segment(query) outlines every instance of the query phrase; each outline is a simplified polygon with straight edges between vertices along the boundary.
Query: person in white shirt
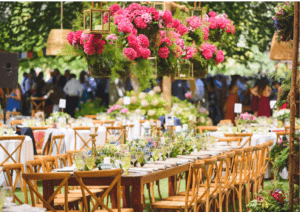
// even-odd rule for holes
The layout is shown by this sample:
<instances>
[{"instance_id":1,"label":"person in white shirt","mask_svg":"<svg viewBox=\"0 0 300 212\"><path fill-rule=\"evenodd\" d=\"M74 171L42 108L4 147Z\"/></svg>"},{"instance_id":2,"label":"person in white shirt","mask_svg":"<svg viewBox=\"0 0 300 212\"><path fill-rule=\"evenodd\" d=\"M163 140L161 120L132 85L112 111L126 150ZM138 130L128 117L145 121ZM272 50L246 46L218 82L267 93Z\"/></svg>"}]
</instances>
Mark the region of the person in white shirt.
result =
<instances>
[{"instance_id":1,"label":"person in white shirt","mask_svg":"<svg viewBox=\"0 0 300 212\"><path fill-rule=\"evenodd\" d=\"M76 75L72 73L70 78L71 78L66 84L63 89L63 90L66 95L66 109L65 111L73 117L75 116L75 110L78 106L79 97L82 95L83 91L83 89L80 83L76 80Z\"/></svg>"}]
</instances>

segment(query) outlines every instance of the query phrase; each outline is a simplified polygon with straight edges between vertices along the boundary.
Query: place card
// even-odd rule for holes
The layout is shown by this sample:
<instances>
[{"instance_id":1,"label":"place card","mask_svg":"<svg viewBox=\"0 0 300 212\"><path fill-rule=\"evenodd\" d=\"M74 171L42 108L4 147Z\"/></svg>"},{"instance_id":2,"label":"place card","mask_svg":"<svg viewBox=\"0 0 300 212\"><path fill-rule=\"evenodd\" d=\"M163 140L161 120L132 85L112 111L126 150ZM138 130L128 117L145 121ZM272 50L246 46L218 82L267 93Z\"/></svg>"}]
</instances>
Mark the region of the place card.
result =
<instances>
[{"instance_id":1,"label":"place card","mask_svg":"<svg viewBox=\"0 0 300 212\"><path fill-rule=\"evenodd\" d=\"M61 108L65 109L66 107L66 99L60 99L59 102L59 108Z\"/></svg>"},{"instance_id":2,"label":"place card","mask_svg":"<svg viewBox=\"0 0 300 212\"><path fill-rule=\"evenodd\" d=\"M234 113L242 113L242 104L240 103L235 103L234 106Z\"/></svg>"},{"instance_id":3,"label":"place card","mask_svg":"<svg viewBox=\"0 0 300 212\"><path fill-rule=\"evenodd\" d=\"M124 99L124 105L130 105L131 101L130 103L130 97L129 96L125 96Z\"/></svg>"}]
</instances>

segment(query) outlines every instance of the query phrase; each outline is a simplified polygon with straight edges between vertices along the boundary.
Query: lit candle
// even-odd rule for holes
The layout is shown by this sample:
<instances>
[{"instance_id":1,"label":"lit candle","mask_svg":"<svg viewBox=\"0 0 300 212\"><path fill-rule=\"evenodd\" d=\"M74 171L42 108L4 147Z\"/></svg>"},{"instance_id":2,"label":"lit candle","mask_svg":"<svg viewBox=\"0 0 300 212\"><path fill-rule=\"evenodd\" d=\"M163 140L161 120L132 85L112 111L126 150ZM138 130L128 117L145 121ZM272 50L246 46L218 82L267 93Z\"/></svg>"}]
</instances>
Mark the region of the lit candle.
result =
<instances>
[{"instance_id":1,"label":"lit candle","mask_svg":"<svg viewBox=\"0 0 300 212\"><path fill-rule=\"evenodd\" d=\"M102 30L102 26L100 25L95 25L95 30Z\"/></svg>"},{"instance_id":2,"label":"lit candle","mask_svg":"<svg viewBox=\"0 0 300 212\"><path fill-rule=\"evenodd\" d=\"M95 134L95 127L91 127L90 130L90 134Z\"/></svg>"},{"instance_id":3,"label":"lit candle","mask_svg":"<svg viewBox=\"0 0 300 212\"><path fill-rule=\"evenodd\" d=\"M161 121L159 119L157 122L157 128L160 128L161 126Z\"/></svg>"}]
</instances>

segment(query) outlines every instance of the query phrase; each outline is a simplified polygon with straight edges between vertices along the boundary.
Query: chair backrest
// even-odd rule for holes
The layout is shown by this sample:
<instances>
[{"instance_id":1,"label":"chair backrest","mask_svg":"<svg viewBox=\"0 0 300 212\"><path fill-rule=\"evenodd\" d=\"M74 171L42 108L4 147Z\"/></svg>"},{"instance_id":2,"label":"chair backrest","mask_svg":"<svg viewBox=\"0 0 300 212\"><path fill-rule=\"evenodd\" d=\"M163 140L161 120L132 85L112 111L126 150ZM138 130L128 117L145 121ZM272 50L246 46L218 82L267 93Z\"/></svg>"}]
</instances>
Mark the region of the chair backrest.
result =
<instances>
[{"instance_id":1,"label":"chair backrest","mask_svg":"<svg viewBox=\"0 0 300 212\"><path fill-rule=\"evenodd\" d=\"M57 161L58 165L59 168L63 168L68 166L68 154L59 154L55 157L57 157Z\"/></svg>"},{"instance_id":2,"label":"chair backrest","mask_svg":"<svg viewBox=\"0 0 300 212\"><path fill-rule=\"evenodd\" d=\"M105 142L106 144L109 140L108 136L109 137L111 134L112 136L114 132L118 132L118 136L116 140L116 141L120 141L118 142L123 143L123 136L127 136L126 129L124 130L125 129L121 126L116 126L111 127L106 127L106 138Z\"/></svg>"},{"instance_id":3,"label":"chair backrest","mask_svg":"<svg viewBox=\"0 0 300 212\"><path fill-rule=\"evenodd\" d=\"M31 97L30 100L32 104L32 116L35 117L35 113L39 111L45 112L45 99L42 97Z\"/></svg>"},{"instance_id":4,"label":"chair backrest","mask_svg":"<svg viewBox=\"0 0 300 212\"><path fill-rule=\"evenodd\" d=\"M33 207L35 207L37 200L35 200L35 196L36 197L43 203L43 207L51 211L56 212L56 209L49 204L53 201L54 201L55 196L64 188L65 200L64 209L65 211L69 211L68 202L68 181L72 174L68 173L45 173L47 174L41 173L37 173L31 174L27 173L22 176L25 181L29 187L32 204ZM57 187L52 195L49 199L45 200L42 195L36 188L32 182L33 181L37 181L39 180L59 180L62 182Z\"/></svg>"},{"instance_id":5,"label":"chair backrest","mask_svg":"<svg viewBox=\"0 0 300 212\"><path fill-rule=\"evenodd\" d=\"M51 127L47 126L49 127L45 126L43 127L31 127L32 131L36 130L40 130L38 131L42 130L46 130L50 128L53 128Z\"/></svg>"},{"instance_id":6,"label":"chair backrest","mask_svg":"<svg viewBox=\"0 0 300 212\"><path fill-rule=\"evenodd\" d=\"M251 143L252 135L254 134L250 133L234 133L236 134L230 133L225 133L224 136L227 137L248 137L248 138L242 145L241 143L242 147L246 147L245 146L247 143L250 147Z\"/></svg>"},{"instance_id":7,"label":"chair backrest","mask_svg":"<svg viewBox=\"0 0 300 212\"><path fill-rule=\"evenodd\" d=\"M45 112L43 111L39 111L35 113L34 116L34 117L38 118L42 118L40 119L45 120Z\"/></svg>"},{"instance_id":8,"label":"chair backrest","mask_svg":"<svg viewBox=\"0 0 300 212\"><path fill-rule=\"evenodd\" d=\"M10 123L10 124L13 128L15 125L21 125L23 122L23 120L11 120Z\"/></svg>"},{"instance_id":9,"label":"chair backrest","mask_svg":"<svg viewBox=\"0 0 300 212\"><path fill-rule=\"evenodd\" d=\"M101 127L103 125L103 121L101 120L92 120L92 122L94 125L99 124Z\"/></svg>"},{"instance_id":10,"label":"chair backrest","mask_svg":"<svg viewBox=\"0 0 300 212\"><path fill-rule=\"evenodd\" d=\"M85 148L85 147L89 148L92 147L91 140L92 142L90 135L88 140L83 139L79 132L82 131L90 131L91 127L73 127L73 128L75 135L75 139L74 150L81 150ZM78 149L77 148L77 142L79 142L80 140L83 144L83 146ZM98 127L95 127L95 131L97 134L98 128ZM78 137L79 139L76 138ZM90 143L90 147L89 145Z\"/></svg>"},{"instance_id":11,"label":"chair backrest","mask_svg":"<svg viewBox=\"0 0 300 212\"><path fill-rule=\"evenodd\" d=\"M218 142L227 142L229 144L232 142L237 142L238 147L239 146L243 138L241 137L220 137L222 138L218 138Z\"/></svg>"},{"instance_id":12,"label":"chair backrest","mask_svg":"<svg viewBox=\"0 0 300 212\"><path fill-rule=\"evenodd\" d=\"M45 168L44 173L51 173L53 170L58 168L58 165L57 156L48 156L46 157L42 157L42 160L44 164Z\"/></svg>"},{"instance_id":13,"label":"chair backrest","mask_svg":"<svg viewBox=\"0 0 300 212\"><path fill-rule=\"evenodd\" d=\"M61 149L63 146L63 142L65 135L52 135L50 143L50 145L47 145L45 149L45 155L51 156L55 147L56 150L56 154L59 154L61 150Z\"/></svg>"},{"instance_id":14,"label":"chair backrest","mask_svg":"<svg viewBox=\"0 0 300 212\"><path fill-rule=\"evenodd\" d=\"M20 112L8 111L8 114L12 116L18 116L22 114Z\"/></svg>"},{"instance_id":15,"label":"chair backrest","mask_svg":"<svg viewBox=\"0 0 300 212\"><path fill-rule=\"evenodd\" d=\"M82 191L83 200L85 209L85 211L94 211L100 206L102 207L104 211L114 212L113 211L113 210L108 207L108 206L104 204L104 198L111 192L114 187L115 186L116 186L117 196L117 208L119 212L121 212L121 176L124 170L120 169L115 169L113 170L93 171L94 172L86 171L78 172L74 172L74 175L78 182ZM94 180L98 180L106 177L114 177L114 179L106 190L102 195L101 197L97 197L90 189L90 188L85 185L84 182L87 179ZM92 210L88 210L88 204L86 196L86 191L90 196L91 198L95 200Z\"/></svg>"},{"instance_id":16,"label":"chair backrest","mask_svg":"<svg viewBox=\"0 0 300 212\"><path fill-rule=\"evenodd\" d=\"M113 126L115 122L115 120L104 120L103 123L104 126Z\"/></svg>"},{"instance_id":17,"label":"chair backrest","mask_svg":"<svg viewBox=\"0 0 300 212\"><path fill-rule=\"evenodd\" d=\"M228 124L232 123L231 119L225 119L223 120L222 120L218 123L221 124Z\"/></svg>"},{"instance_id":18,"label":"chair backrest","mask_svg":"<svg viewBox=\"0 0 300 212\"><path fill-rule=\"evenodd\" d=\"M199 132L199 133L203 133L205 131L217 131L218 129L217 128L219 127L215 126L199 126L197 127Z\"/></svg>"},{"instance_id":19,"label":"chair backrest","mask_svg":"<svg viewBox=\"0 0 300 212\"><path fill-rule=\"evenodd\" d=\"M289 131L284 131L286 132L276 132L276 137L277 135L276 140L276 142L279 143L279 141L284 137L282 136L289 135Z\"/></svg>"},{"instance_id":20,"label":"chair backrest","mask_svg":"<svg viewBox=\"0 0 300 212\"><path fill-rule=\"evenodd\" d=\"M97 119L97 115L84 115L85 118L90 118L96 120Z\"/></svg>"},{"instance_id":21,"label":"chair backrest","mask_svg":"<svg viewBox=\"0 0 300 212\"><path fill-rule=\"evenodd\" d=\"M14 163L20 163L20 159L22 148L23 143L25 139L25 136L23 135L19 136L0 136L0 149L4 149L2 150L6 153L6 157L5 155L4 160L0 161L0 166L3 166L9 159ZM5 141L8 140L17 140L21 142L17 145L16 144L16 148L12 149L8 149L4 146L6 145L2 145L1 141ZM17 159L14 159L14 154L16 153L17 155Z\"/></svg>"},{"instance_id":22,"label":"chair backrest","mask_svg":"<svg viewBox=\"0 0 300 212\"><path fill-rule=\"evenodd\" d=\"M13 194L13 198L12 202L14 202L15 204L16 199L19 204L28 204L27 190L25 181L24 180L23 181L21 176L24 172L23 164L11 164L7 165L4 165L3 168L3 172L8 186L12 187ZM15 191L18 183L24 195L24 201L23 201L16 195ZM15 178L14 183L13 180L13 175Z\"/></svg>"},{"instance_id":23,"label":"chair backrest","mask_svg":"<svg viewBox=\"0 0 300 212\"><path fill-rule=\"evenodd\" d=\"M285 132L288 136L290 130L290 126L285 126L284 129L285 127ZM300 130L300 126L295 126L296 131L297 130Z\"/></svg>"}]
</instances>

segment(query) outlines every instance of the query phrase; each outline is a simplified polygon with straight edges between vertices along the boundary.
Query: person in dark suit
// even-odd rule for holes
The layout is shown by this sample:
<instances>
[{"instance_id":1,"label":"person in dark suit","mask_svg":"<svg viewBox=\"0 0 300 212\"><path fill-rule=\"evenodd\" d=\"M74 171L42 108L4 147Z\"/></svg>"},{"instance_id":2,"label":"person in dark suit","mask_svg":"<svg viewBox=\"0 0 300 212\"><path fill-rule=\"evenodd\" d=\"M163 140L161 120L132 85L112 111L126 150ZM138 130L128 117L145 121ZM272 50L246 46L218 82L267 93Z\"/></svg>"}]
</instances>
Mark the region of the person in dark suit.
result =
<instances>
[{"instance_id":1,"label":"person in dark suit","mask_svg":"<svg viewBox=\"0 0 300 212\"><path fill-rule=\"evenodd\" d=\"M188 84L186 80L176 80L172 82L172 95L175 96L181 100L184 100L185 99L185 95L188 91Z\"/></svg>"},{"instance_id":2,"label":"person in dark suit","mask_svg":"<svg viewBox=\"0 0 300 212\"><path fill-rule=\"evenodd\" d=\"M54 83L58 85L59 85L60 88L63 89L66 83L66 77L61 75L59 70L58 69L54 69Z\"/></svg>"}]
</instances>

